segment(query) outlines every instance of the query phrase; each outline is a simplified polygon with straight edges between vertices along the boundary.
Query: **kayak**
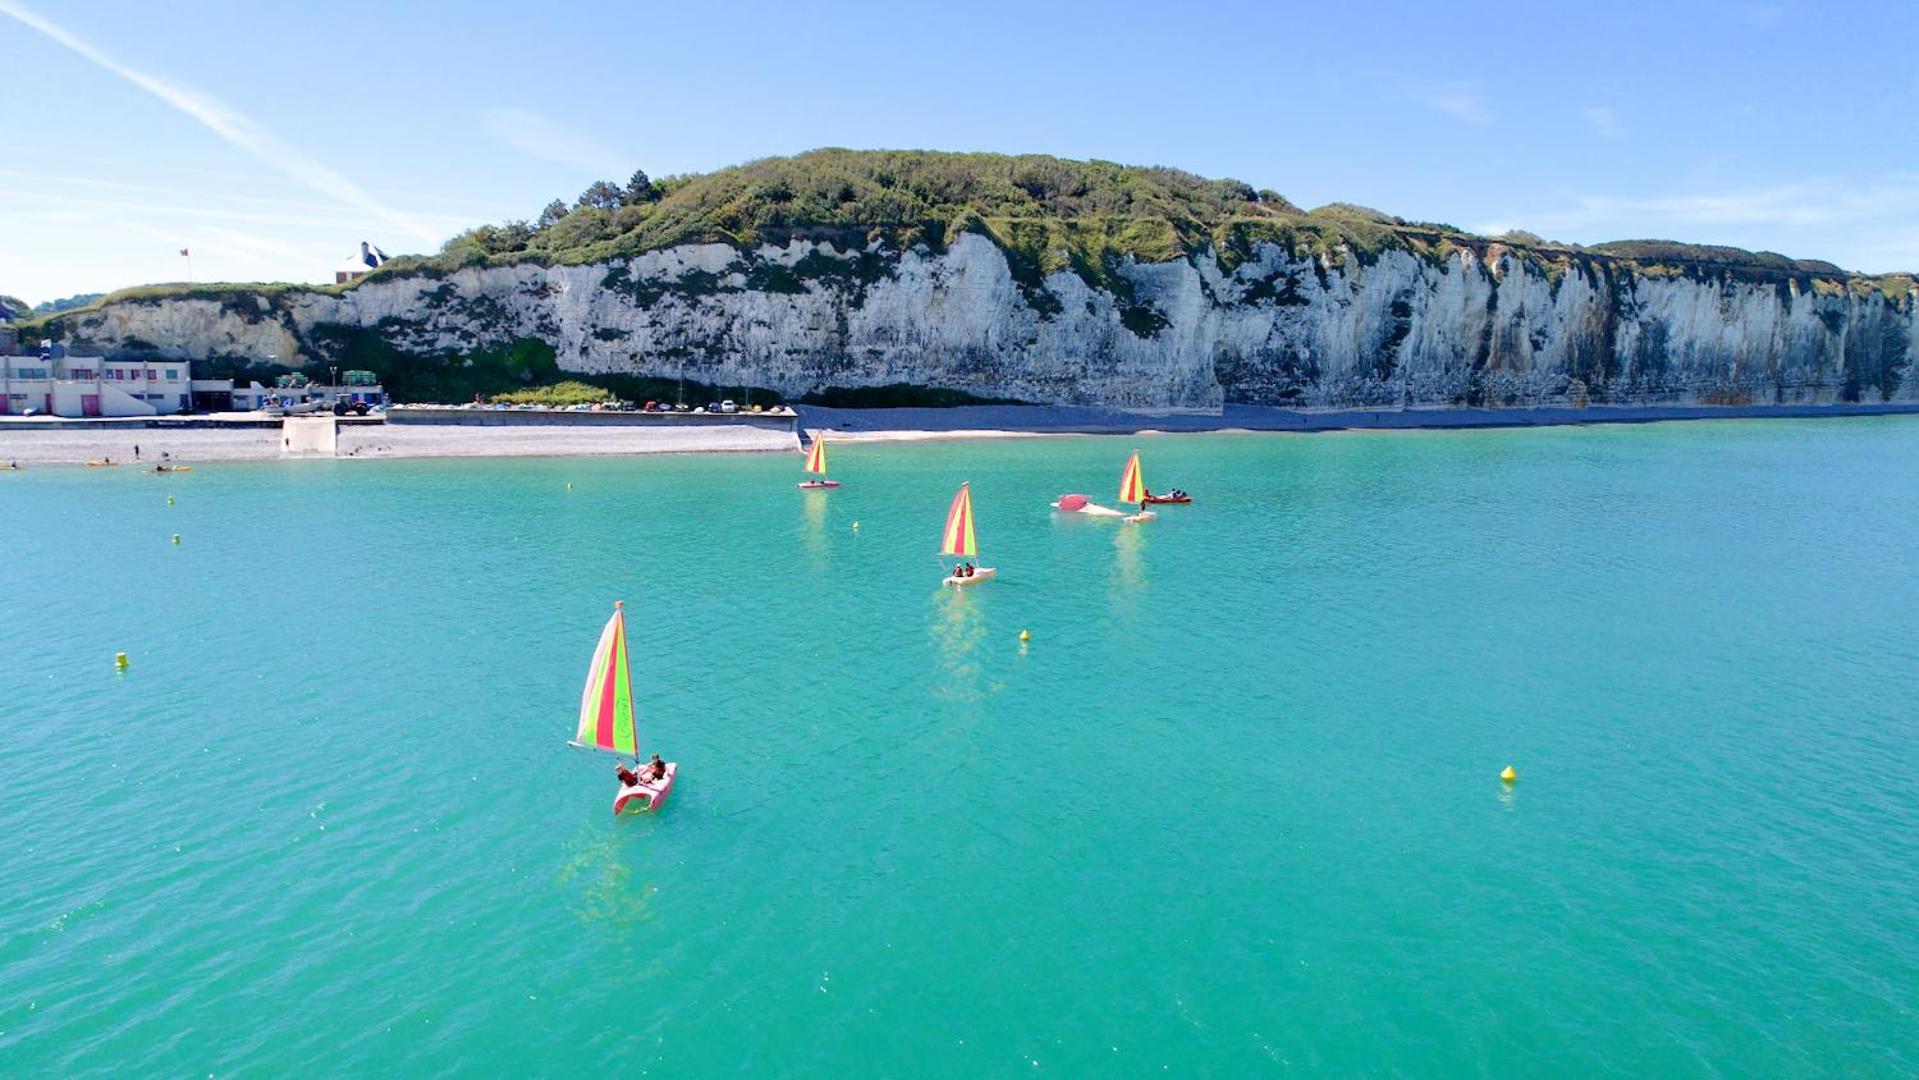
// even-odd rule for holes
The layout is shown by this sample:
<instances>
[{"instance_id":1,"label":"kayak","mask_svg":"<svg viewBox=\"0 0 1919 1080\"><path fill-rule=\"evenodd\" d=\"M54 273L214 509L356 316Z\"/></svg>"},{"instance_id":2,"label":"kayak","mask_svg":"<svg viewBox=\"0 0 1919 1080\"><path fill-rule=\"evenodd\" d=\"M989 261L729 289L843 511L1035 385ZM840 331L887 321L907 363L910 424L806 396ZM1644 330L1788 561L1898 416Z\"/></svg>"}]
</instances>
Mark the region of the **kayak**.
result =
<instances>
[{"instance_id":1,"label":"kayak","mask_svg":"<svg viewBox=\"0 0 1919 1080\"><path fill-rule=\"evenodd\" d=\"M90 460L85 463L89 467L114 467L120 464L107 460Z\"/></svg>"},{"instance_id":2,"label":"kayak","mask_svg":"<svg viewBox=\"0 0 1919 1080\"><path fill-rule=\"evenodd\" d=\"M821 481L807 481L798 483L797 488L804 490L812 490L838 488L841 482L829 480Z\"/></svg>"},{"instance_id":3,"label":"kayak","mask_svg":"<svg viewBox=\"0 0 1919 1080\"><path fill-rule=\"evenodd\" d=\"M192 471L190 466L157 466L149 471L156 474L183 473Z\"/></svg>"},{"instance_id":4,"label":"kayak","mask_svg":"<svg viewBox=\"0 0 1919 1080\"><path fill-rule=\"evenodd\" d=\"M1190 495L1169 496L1149 496L1144 499L1144 504L1189 504L1193 501Z\"/></svg>"},{"instance_id":5,"label":"kayak","mask_svg":"<svg viewBox=\"0 0 1919 1080\"><path fill-rule=\"evenodd\" d=\"M677 762L666 762L665 775L661 780L650 783L622 785L613 805L615 815L641 813L657 809L666 801L677 775Z\"/></svg>"},{"instance_id":6,"label":"kayak","mask_svg":"<svg viewBox=\"0 0 1919 1080\"><path fill-rule=\"evenodd\" d=\"M992 567L978 567L973 574L965 577L949 576L942 580L942 584L956 587L973 585L992 577L997 574L997 569Z\"/></svg>"}]
</instances>

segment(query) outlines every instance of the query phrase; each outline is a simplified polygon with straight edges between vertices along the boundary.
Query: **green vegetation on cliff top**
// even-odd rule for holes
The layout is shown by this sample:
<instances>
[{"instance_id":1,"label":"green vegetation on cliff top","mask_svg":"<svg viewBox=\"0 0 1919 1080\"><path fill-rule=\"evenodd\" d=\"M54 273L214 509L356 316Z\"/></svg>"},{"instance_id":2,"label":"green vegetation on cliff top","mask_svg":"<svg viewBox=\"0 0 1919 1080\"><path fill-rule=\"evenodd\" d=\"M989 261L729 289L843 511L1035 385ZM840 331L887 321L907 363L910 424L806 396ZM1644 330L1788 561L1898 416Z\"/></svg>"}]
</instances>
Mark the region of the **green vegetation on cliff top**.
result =
<instances>
[{"instance_id":1,"label":"green vegetation on cliff top","mask_svg":"<svg viewBox=\"0 0 1919 1080\"><path fill-rule=\"evenodd\" d=\"M1660 275L1727 275L1753 280L1820 279L1827 290L1880 291L1897 300L1912 292L1908 274L1870 278L1848 274L1830 263L1670 241L1624 241L1587 247L1551 242L1522 231L1488 239L1441 223L1414 222L1365 207L1340 202L1305 212L1279 194L1230 179L1208 179L1178 170L1032 155L824 149L789 157L764 159L706 174L650 179L641 171L623 184L596 182L570 205L555 199L535 220L478 226L449 240L436 256L402 256L363 280L527 261L551 264L596 263L688 243L723 243L744 248L799 239L828 241L843 249L880 245L941 250L962 232L982 234L1004 250L1023 289L1040 306L1052 300L1042 285L1045 275L1067 269L1129 301L1131 283L1115 269L1125 259L1156 263L1212 250L1228 270L1251 256L1257 244L1275 243L1303 257L1350 253L1365 263L1394 248L1437 260L1464 251L1484 256L1502 250L1542 264L1553 274L1577 261ZM257 313L266 316L269 298L302 285L156 285L110 294L101 303L198 296L244 307L250 293ZM350 290L349 286L312 286L313 291Z\"/></svg>"}]
</instances>

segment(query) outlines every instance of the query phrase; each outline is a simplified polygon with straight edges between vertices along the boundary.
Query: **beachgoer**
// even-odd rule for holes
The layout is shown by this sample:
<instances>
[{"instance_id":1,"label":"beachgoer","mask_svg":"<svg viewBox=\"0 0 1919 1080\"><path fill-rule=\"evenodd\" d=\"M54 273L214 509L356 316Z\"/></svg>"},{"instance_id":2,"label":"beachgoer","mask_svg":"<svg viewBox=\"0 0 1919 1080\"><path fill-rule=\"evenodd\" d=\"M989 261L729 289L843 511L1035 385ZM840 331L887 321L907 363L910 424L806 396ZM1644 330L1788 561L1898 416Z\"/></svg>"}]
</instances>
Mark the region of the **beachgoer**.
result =
<instances>
[{"instance_id":1,"label":"beachgoer","mask_svg":"<svg viewBox=\"0 0 1919 1080\"><path fill-rule=\"evenodd\" d=\"M141 456L141 451L138 444L134 444L133 449L135 461L139 460Z\"/></svg>"}]
</instances>

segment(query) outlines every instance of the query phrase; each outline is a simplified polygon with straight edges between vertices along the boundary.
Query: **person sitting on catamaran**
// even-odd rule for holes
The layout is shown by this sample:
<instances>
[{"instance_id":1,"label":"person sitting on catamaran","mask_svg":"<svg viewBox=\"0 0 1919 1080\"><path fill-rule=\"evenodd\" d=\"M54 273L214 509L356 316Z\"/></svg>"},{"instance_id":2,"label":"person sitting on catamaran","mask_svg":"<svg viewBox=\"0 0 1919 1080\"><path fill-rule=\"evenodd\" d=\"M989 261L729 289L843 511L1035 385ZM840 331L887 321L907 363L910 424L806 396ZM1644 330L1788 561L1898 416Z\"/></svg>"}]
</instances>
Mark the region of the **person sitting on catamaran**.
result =
<instances>
[{"instance_id":1,"label":"person sitting on catamaran","mask_svg":"<svg viewBox=\"0 0 1919 1080\"><path fill-rule=\"evenodd\" d=\"M643 767L640 775L644 782L655 782L665 777L666 765L657 752L648 763Z\"/></svg>"},{"instance_id":2,"label":"person sitting on catamaran","mask_svg":"<svg viewBox=\"0 0 1919 1080\"><path fill-rule=\"evenodd\" d=\"M623 786L636 786L641 782L638 774L623 763L616 763L616 776Z\"/></svg>"}]
</instances>

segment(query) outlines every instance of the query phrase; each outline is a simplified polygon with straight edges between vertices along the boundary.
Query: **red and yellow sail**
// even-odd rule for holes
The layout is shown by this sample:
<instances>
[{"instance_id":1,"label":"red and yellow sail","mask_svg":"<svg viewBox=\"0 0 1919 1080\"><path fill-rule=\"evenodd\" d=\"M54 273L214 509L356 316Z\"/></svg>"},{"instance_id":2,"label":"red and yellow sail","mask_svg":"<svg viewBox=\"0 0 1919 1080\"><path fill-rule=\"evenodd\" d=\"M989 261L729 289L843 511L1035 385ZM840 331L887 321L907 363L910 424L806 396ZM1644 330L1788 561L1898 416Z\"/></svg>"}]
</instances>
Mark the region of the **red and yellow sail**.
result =
<instances>
[{"instance_id":1,"label":"red and yellow sail","mask_svg":"<svg viewBox=\"0 0 1919 1080\"><path fill-rule=\"evenodd\" d=\"M978 552L974 528L972 503L968 484L962 484L949 509L942 540L941 555L961 557L976 557Z\"/></svg>"},{"instance_id":2,"label":"red and yellow sail","mask_svg":"<svg viewBox=\"0 0 1919 1080\"><path fill-rule=\"evenodd\" d=\"M813 441L806 457L805 468L806 472L823 476L827 473L827 463L826 450L823 438L816 436Z\"/></svg>"},{"instance_id":3,"label":"red and yellow sail","mask_svg":"<svg viewBox=\"0 0 1919 1080\"><path fill-rule=\"evenodd\" d=\"M636 754L635 723L622 603L616 602L616 609L604 629L592 660L583 694L578 732L575 741L582 745L628 755Z\"/></svg>"},{"instance_id":4,"label":"red and yellow sail","mask_svg":"<svg viewBox=\"0 0 1919 1080\"><path fill-rule=\"evenodd\" d=\"M1128 460L1120 483L1118 498L1121 503L1143 504L1145 493L1138 451L1135 451Z\"/></svg>"}]
</instances>

